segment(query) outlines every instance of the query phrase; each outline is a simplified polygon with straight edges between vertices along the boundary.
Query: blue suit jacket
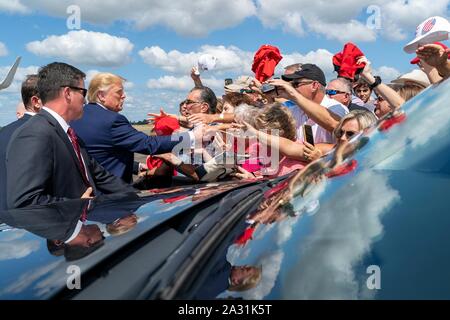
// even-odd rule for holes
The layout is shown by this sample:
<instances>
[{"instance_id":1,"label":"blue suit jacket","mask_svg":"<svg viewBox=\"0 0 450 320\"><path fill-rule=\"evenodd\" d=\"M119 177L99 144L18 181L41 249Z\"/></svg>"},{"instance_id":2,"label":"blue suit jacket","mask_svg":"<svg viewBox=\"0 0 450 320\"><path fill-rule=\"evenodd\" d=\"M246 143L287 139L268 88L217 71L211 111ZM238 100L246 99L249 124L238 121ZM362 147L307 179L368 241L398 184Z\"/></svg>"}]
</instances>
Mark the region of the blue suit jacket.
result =
<instances>
[{"instance_id":1,"label":"blue suit jacket","mask_svg":"<svg viewBox=\"0 0 450 320\"><path fill-rule=\"evenodd\" d=\"M91 103L84 106L84 113L82 119L70 123L78 135L84 142L88 153L100 164L108 171L114 175L121 178L128 183L132 181L134 153L151 154L158 154L170 152L179 141L171 141L171 136L165 136L157 137L149 136L133 128L127 118L119 113L104 109L100 105Z\"/></svg>"},{"instance_id":2,"label":"blue suit jacket","mask_svg":"<svg viewBox=\"0 0 450 320\"><path fill-rule=\"evenodd\" d=\"M6 194L7 190L6 183L6 154L7 148L12 136L16 130L24 124L33 116L26 114L23 117L11 123L4 127L0 131L0 209L7 209L6 200Z\"/></svg>"}]
</instances>

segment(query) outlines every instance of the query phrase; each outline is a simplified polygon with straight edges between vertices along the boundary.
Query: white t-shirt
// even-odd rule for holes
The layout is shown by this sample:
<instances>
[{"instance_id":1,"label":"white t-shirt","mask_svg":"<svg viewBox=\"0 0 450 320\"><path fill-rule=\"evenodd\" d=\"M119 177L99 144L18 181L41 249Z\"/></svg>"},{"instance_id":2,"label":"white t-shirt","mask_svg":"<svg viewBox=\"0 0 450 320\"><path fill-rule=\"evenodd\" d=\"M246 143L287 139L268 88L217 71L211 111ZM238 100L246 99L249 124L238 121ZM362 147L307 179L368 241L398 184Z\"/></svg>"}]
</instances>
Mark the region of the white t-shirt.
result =
<instances>
[{"instance_id":1,"label":"white t-shirt","mask_svg":"<svg viewBox=\"0 0 450 320\"><path fill-rule=\"evenodd\" d=\"M286 104L291 112L296 121L297 141L304 141L302 126L305 124L311 125L314 137L315 143L336 143L336 139L334 137L332 133L319 126L319 125L309 118L301 108L289 101L291 103ZM335 100L330 98L326 94L320 104L321 105L340 117L342 117L350 112L347 107Z\"/></svg>"}]
</instances>

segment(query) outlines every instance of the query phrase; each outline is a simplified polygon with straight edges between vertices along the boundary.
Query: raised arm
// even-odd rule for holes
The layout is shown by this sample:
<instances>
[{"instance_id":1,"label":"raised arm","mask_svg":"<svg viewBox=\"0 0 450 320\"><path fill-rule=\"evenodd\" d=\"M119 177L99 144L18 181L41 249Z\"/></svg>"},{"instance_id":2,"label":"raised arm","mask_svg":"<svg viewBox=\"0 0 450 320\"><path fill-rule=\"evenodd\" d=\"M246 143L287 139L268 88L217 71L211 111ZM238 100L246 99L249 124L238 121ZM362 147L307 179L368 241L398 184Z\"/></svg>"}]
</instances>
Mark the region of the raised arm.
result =
<instances>
[{"instance_id":1,"label":"raised arm","mask_svg":"<svg viewBox=\"0 0 450 320\"><path fill-rule=\"evenodd\" d=\"M397 109L401 107L406 101L394 90L388 86L383 83L379 83L375 88L376 92L386 100L393 109ZM366 65L361 74L361 77L370 85L374 85L377 79L373 76L371 67L369 62L366 57L361 57L358 61L358 63L366 62Z\"/></svg>"},{"instance_id":2,"label":"raised arm","mask_svg":"<svg viewBox=\"0 0 450 320\"><path fill-rule=\"evenodd\" d=\"M320 126L328 131L332 132L339 122L340 117L331 111L317 103L313 101L306 98L297 91L290 83L280 79L275 79L267 81L268 83L283 89L279 90L279 97L284 98L291 100L297 104L308 116L310 118Z\"/></svg>"}]
</instances>

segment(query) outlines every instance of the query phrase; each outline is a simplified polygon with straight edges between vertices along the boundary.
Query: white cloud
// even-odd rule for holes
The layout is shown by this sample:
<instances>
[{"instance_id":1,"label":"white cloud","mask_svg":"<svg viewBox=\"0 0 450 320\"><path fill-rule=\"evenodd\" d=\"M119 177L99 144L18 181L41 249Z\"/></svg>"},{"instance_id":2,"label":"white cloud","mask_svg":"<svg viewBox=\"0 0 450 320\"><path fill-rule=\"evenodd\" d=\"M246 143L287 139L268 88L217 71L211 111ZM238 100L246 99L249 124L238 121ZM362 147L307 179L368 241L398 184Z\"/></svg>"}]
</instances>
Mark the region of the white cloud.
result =
<instances>
[{"instance_id":1,"label":"white cloud","mask_svg":"<svg viewBox=\"0 0 450 320\"><path fill-rule=\"evenodd\" d=\"M62 260L58 260L51 264L35 269L23 274L16 280L11 282L11 284L3 289L0 293L0 295L17 294L29 287L32 286L35 281L45 276L54 270L58 271L57 267L64 261ZM61 283L54 282L51 284L55 287ZM60 281L65 278L60 277Z\"/></svg>"},{"instance_id":2,"label":"white cloud","mask_svg":"<svg viewBox=\"0 0 450 320\"><path fill-rule=\"evenodd\" d=\"M103 33L81 30L79 31L71 31L64 35L59 36L53 35L48 37L42 41L35 41L31 42L26 45L27 50L39 56L49 57L63 59L67 60L73 63L108 67L113 66L119 66L124 64L131 60L129 56L133 48L133 44L127 39L113 36Z\"/></svg>"},{"instance_id":3,"label":"white cloud","mask_svg":"<svg viewBox=\"0 0 450 320\"><path fill-rule=\"evenodd\" d=\"M219 0L197 1L171 1L149 0L145 1L135 0L64 0L60 1L44 0L28 0L27 3L30 8L46 12L52 15L67 17L66 10L69 5L80 5L82 22L108 24L117 21L131 22L137 29L144 29L157 25L161 25L169 28L182 35L197 36L203 36L213 31L235 26L246 18L255 14L255 6L252 0L233 0L225 1Z\"/></svg>"},{"instance_id":4,"label":"white cloud","mask_svg":"<svg viewBox=\"0 0 450 320\"><path fill-rule=\"evenodd\" d=\"M281 27L284 31L301 36L306 35L310 31L323 35L329 39L335 39L342 42L353 41L358 42L375 40L378 33L389 39L396 40L404 40L407 33L413 33L417 25L428 17L434 15L447 16L449 0L439 0L431 2L426 0L413 0L409 1L399 0L345 0L332 2L324 1L296 0L280 0L275 7L272 0L257 0L257 15L265 27L272 28ZM370 5L379 8L381 29L377 30L369 27L375 12L366 12Z\"/></svg>"},{"instance_id":5,"label":"white cloud","mask_svg":"<svg viewBox=\"0 0 450 320\"><path fill-rule=\"evenodd\" d=\"M343 43L351 41L352 42L371 42L376 40L376 34L374 30L370 29L364 24L358 21L353 19L348 22L342 23L329 23L323 22L317 19L314 19L314 23L309 25L310 29L317 33L322 34L328 39L335 39Z\"/></svg>"},{"instance_id":6,"label":"white cloud","mask_svg":"<svg viewBox=\"0 0 450 320\"><path fill-rule=\"evenodd\" d=\"M6 56L8 55L8 51L6 45L4 43L0 42L0 57L2 56Z\"/></svg>"},{"instance_id":7,"label":"white cloud","mask_svg":"<svg viewBox=\"0 0 450 320\"><path fill-rule=\"evenodd\" d=\"M7 231L5 235L0 242L0 261L7 260L15 259L19 259L27 256L33 252L38 250L40 246L40 240L29 240L21 239L27 232L24 230L20 230L16 229Z\"/></svg>"},{"instance_id":8,"label":"white cloud","mask_svg":"<svg viewBox=\"0 0 450 320\"><path fill-rule=\"evenodd\" d=\"M253 61L254 52L245 51L237 47L233 46L228 47L222 46L203 45L200 50L185 53L175 50L167 52L158 46L147 47L140 51L139 54L147 64L180 76L166 75L157 79L150 79L146 85L152 89L163 89L181 91L185 91L190 89L194 86L192 80L188 75L192 66L196 64L199 56L206 53L211 54L217 57L218 61L215 69L202 74L202 80L207 85L214 89L223 89L223 79L227 77L235 77L239 75L255 75L251 70L251 66ZM318 49L303 54L298 52L286 53L281 52L283 58L276 67L275 75L281 75L285 67L294 63L312 63L318 65L324 72L328 81L337 77L332 62L333 53L325 49ZM399 76L400 72L396 69L388 66L383 66L374 70L375 74L380 75L385 82L392 80ZM206 74L210 78L203 78Z\"/></svg>"},{"instance_id":9,"label":"white cloud","mask_svg":"<svg viewBox=\"0 0 450 320\"><path fill-rule=\"evenodd\" d=\"M20 0L0 0L0 11L5 11L11 13L27 13L31 10L24 5L23 5Z\"/></svg>"},{"instance_id":10,"label":"white cloud","mask_svg":"<svg viewBox=\"0 0 450 320\"><path fill-rule=\"evenodd\" d=\"M194 86L193 80L188 76L177 77L171 76L164 76L158 79L150 79L147 83L147 87L151 89L162 89L180 91L184 91L186 92L193 88ZM202 79L203 84L209 87L214 90L215 89L223 89L223 80L218 79L214 78L208 78Z\"/></svg>"},{"instance_id":11,"label":"white cloud","mask_svg":"<svg viewBox=\"0 0 450 320\"><path fill-rule=\"evenodd\" d=\"M384 211L401 199L399 193L389 185L387 175L369 171L364 171L354 178L348 188L340 188L331 199L322 205L320 212L315 216L311 231L307 238L298 245L298 250L290 252L301 258L291 269L286 278L290 280L282 285L284 291L283 295L292 299L355 299L369 293L360 288L353 268L369 250L373 242L383 231L381 220Z\"/></svg>"},{"instance_id":12,"label":"white cloud","mask_svg":"<svg viewBox=\"0 0 450 320\"><path fill-rule=\"evenodd\" d=\"M257 0L258 14L257 14L264 26L271 28L275 28L281 26L284 31L300 36L308 35L310 31L324 35L327 39L336 39L342 42L351 41L375 41L375 33L360 22L355 19L363 8L375 1L350 1L352 0L331 2L302 0L280 0L275 7L272 0Z\"/></svg>"},{"instance_id":13,"label":"white cloud","mask_svg":"<svg viewBox=\"0 0 450 320\"><path fill-rule=\"evenodd\" d=\"M382 78L383 82L387 83L395 79L401 75L401 72L394 68L385 66L383 66L374 70L373 74L380 76Z\"/></svg>"},{"instance_id":14,"label":"white cloud","mask_svg":"<svg viewBox=\"0 0 450 320\"><path fill-rule=\"evenodd\" d=\"M331 2L327 1L293 0L280 0L275 3L270 0L237 0L223 1L219 0L199 1L168 1L150 0L146 1L132 0L64 0L60 1L44 0L27 0L25 5L18 0L0 0L0 10L22 13L37 11L60 17L67 17L66 9L70 5L78 5L81 10L81 21L98 24L109 24L119 21L128 23L140 30L159 25L166 27L182 35L197 36L204 36L214 31L234 27L250 17L255 16L268 28L280 28L286 32L299 36L308 35L312 32L339 41L374 41L378 33L391 40L404 40L408 33L412 34L419 23L428 17L434 15L447 16L449 0L437 0L433 1L423 0L343 0ZM372 6L379 8L381 29L374 30L366 25L372 21L374 13L366 10Z\"/></svg>"},{"instance_id":15,"label":"white cloud","mask_svg":"<svg viewBox=\"0 0 450 320\"><path fill-rule=\"evenodd\" d=\"M224 47L226 46L219 46L203 45L198 52L192 52L184 53L177 50L172 50L168 52L157 46L146 47L138 53L141 56L145 63L169 72L180 74L189 74L192 67L197 65L198 59L202 54L210 54L214 56L218 59L214 72L229 72L247 74L251 73L251 65L253 58L253 53L244 51L234 46Z\"/></svg>"},{"instance_id":16,"label":"white cloud","mask_svg":"<svg viewBox=\"0 0 450 320\"><path fill-rule=\"evenodd\" d=\"M225 47L221 46L203 45L199 51L184 53L177 50L172 50L168 52L157 46L147 47L140 51L139 54L145 62L150 65L172 73L185 75L190 73L192 66L196 65L199 57L203 54L211 54L218 58L217 64L215 69L207 72L210 74L222 75L226 74L235 76L240 75L253 75L251 68L255 52L246 51L234 46ZM274 74L283 74L283 68L291 64L300 62L303 63L314 63L321 67L328 77L332 77L333 68L332 63L332 53L324 49L319 49L303 54L298 52L288 53L281 52L283 58L278 65Z\"/></svg>"},{"instance_id":17,"label":"white cloud","mask_svg":"<svg viewBox=\"0 0 450 320\"><path fill-rule=\"evenodd\" d=\"M405 0L396 0L392 1L382 1L381 11L382 15L382 34L387 38L395 41L406 39L407 34L414 34L416 28L422 21L431 16L437 15L446 17L448 13L449 0L437 0L433 1L419 0L403 1Z\"/></svg>"}]
</instances>

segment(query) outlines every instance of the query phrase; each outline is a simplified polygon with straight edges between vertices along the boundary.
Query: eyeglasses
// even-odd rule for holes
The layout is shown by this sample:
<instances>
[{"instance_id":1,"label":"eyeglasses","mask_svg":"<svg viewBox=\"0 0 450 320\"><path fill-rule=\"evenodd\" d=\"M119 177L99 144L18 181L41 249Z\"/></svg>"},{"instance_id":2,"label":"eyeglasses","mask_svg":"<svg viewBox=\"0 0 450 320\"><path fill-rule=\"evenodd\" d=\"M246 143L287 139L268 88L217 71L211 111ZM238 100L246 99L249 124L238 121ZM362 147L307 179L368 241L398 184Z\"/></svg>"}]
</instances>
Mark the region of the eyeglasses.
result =
<instances>
[{"instance_id":1,"label":"eyeglasses","mask_svg":"<svg viewBox=\"0 0 450 320\"><path fill-rule=\"evenodd\" d=\"M297 88L301 86L310 84L314 82L315 81L304 81L302 82L293 82L292 85L294 88Z\"/></svg>"},{"instance_id":2,"label":"eyeglasses","mask_svg":"<svg viewBox=\"0 0 450 320\"><path fill-rule=\"evenodd\" d=\"M183 100L183 104L187 106L197 103L203 103L200 101L195 101L187 99L184 101Z\"/></svg>"},{"instance_id":3,"label":"eyeglasses","mask_svg":"<svg viewBox=\"0 0 450 320\"><path fill-rule=\"evenodd\" d=\"M342 129L340 129L339 131L338 129L336 136L337 134L337 138L340 138L344 136L344 135L349 139L353 137L354 135L358 133L359 132L353 131L346 131Z\"/></svg>"},{"instance_id":4,"label":"eyeglasses","mask_svg":"<svg viewBox=\"0 0 450 320\"><path fill-rule=\"evenodd\" d=\"M350 94L347 92L345 92L333 89L327 89L326 92L327 95L331 96L339 94Z\"/></svg>"},{"instance_id":5,"label":"eyeglasses","mask_svg":"<svg viewBox=\"0 0 450 320\"><path fill-rule=\"evenodd\" d=\"M87 94L88 90L86 88L82 88L74 86L61 86L61 88L67 87L71 89L81 91L81 92L83 96L83 98L85 98Z\"/></svg>"},{"instance_id":6,"label":"eyeglasses","mask_svg":"<svg viewBox=\"0 0 450 320\"><path fill-rule=\"evenodd\" d=\"M377 95L376 100L378 100L378 102L383 102L384 100L384 98L380 96L378 96Z\"/></svg>"}]
</instances>

